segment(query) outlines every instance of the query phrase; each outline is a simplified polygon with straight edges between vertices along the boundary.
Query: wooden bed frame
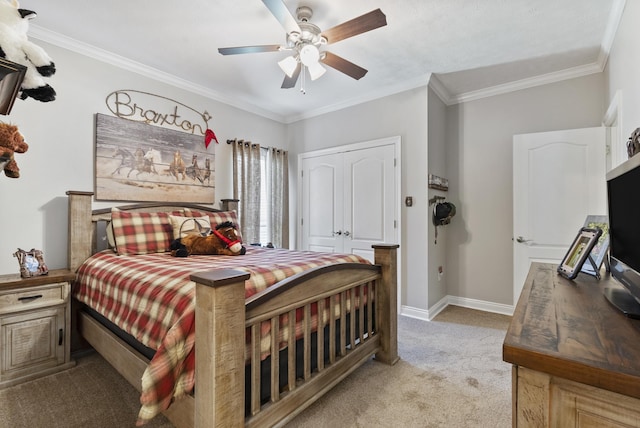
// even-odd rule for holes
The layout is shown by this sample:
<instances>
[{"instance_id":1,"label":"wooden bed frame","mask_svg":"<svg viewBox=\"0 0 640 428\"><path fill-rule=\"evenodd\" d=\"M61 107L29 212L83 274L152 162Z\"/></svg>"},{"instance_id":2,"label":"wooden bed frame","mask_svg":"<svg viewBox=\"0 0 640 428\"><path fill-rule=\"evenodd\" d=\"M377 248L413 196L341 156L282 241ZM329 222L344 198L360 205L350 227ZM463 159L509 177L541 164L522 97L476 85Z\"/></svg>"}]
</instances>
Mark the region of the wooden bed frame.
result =
<instances>
[{"instance_id":1,"label":"wooden bed frame","mask_svg":"<svg viewBox=\"0 0 640 428\"><path fill-rule=\"evenodd\" d=\"M249 274L238 270L222 269L195 273L190 277L196 284L196 394L177 400L164 413L176 427L199 427L282 426L293 418L370 358L391 365L397 362L397 245L375 245L375 265L355 264L332 265L310 270L289 278L246 300L244 284ZM289 369L287 387L281 392L277 385L271 387L271 401L261 405L259 394L260 372L252 363L250 415L245 417L245 332L248 327L256 335L260 323L271 320L272 329L277 328L279 316L302 307L308 316L312 304L318 304L320 312L326 299L339 296L344 300L348 290L369 302L375 299L375 312L360 310L356 316L349 316L350 345L345 344L346 322L341 323L336 333L335 323L329 323L329 352L337 355L326 362L319 357L317 370L311 370L311 325L304 326L304 379L296 379L295 369ZM79 333L140 392L142 375L149 361L87 314L80 312L77 319ZM69 268L75 271L96 249L98 223L109 220L111 208L92 211L92 192L68 191L69 213ZM130 211L168 211L186 206L195 207L199 210L219 211L211 208L186 204L153 204L145 203L118 207ZM271 357L271 380L279 379L278 352ZM318 356L324 355L323 329L318 329ZM347 320L345 305L341 305L341 320ZM223 204L223 210L234 209L227 199ZM259 345L251 357L259 362ZM289 349L294 348L293 338L289 340ZM336 318L331 310L331 321ZM340 336L336 346L336 334Z\"/></svg>"}]
</instances>

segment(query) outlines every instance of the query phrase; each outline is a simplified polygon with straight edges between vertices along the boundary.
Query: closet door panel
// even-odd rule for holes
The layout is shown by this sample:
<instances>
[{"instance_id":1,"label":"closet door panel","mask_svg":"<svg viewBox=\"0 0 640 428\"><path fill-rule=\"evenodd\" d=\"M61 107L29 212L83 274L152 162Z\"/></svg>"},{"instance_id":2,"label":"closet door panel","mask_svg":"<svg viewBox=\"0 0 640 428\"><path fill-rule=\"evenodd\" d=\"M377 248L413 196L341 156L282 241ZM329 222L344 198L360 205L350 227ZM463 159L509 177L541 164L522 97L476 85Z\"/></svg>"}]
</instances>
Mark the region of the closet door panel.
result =
<instances>
[{"instance_id":1,"label":"closet door panel","mask_svg":"<svg viewBox=\"0 0 640 428\"><path fill-rule=\"evenodd\" d=\"M343 252L342 242L343 204L343 164L342 156L337 154L305 159L303 163L302 185L304 186L302 208L303 249L326 252Z\"/></svg>"},{"instance_id":2,"label":"closet door panel","mask_svg":"<svg viewBox=\"0 0 640 428\"><path fill-rule=\"evenodd\" d=\"M371 246L376 243L395 242L394 215L396 195L395 170L394 164L395 152L393 145L389 145L352 151L344 153L345 188L344 203L344 252L358 254L373 261L373 251Z\"/></svg>"}]
</instances>

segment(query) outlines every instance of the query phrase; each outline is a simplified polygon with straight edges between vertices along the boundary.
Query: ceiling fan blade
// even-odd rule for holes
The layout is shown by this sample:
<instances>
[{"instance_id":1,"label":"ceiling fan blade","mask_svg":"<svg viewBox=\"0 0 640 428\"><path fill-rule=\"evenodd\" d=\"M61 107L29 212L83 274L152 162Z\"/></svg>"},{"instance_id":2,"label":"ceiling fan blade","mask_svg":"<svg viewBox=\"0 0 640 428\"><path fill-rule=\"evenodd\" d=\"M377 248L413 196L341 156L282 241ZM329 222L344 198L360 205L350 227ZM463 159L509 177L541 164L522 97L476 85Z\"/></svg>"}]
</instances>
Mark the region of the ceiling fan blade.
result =
<instances>
[{"instance_id":1,"label":"ceiling fan blade","mask_svg":"<svg viewBox=\"0 0 640 428\"><path fill-rule=\"evenodd\" d=\"M265 5L285 29L287 34L292 32L296 32L301 33L301 30L295 18L287 8L282 0L262 0Z\"/></svg>"},{"instance_id":2,"label":"ceiling fan blade","mask_svg":"<svg viewBox=\"0 0 640 428\"><path fill-rule=\"evenodd\" d=\"M325 64L357 80L365 76L368 71L365 69L341 57L330 52L324 52L325 56L320 61Z\"/></svg>"},{"instance_id":3,"label":"ceiling fan blade","mask_svg":"<svg viewBox=\"0 0 640 428\"><path fill-rule=\"evenodd\" d=\"M383 26L387 25L386 17L380 9L377 9L353 19L345 22L325 31L323 31L321 35L325 37L328 43L334 43Z\"/></svg>"},{"instance_id":4,"label":"ceiling fan blade","mask_svg":"<svg viewBox=\"0 0 640 428\"><path fill-rule=\"evenodd\" d=\"M290 77L286 74L283 82L281 88L286 89L292 88L295 87L297 81L300 73L301 71L301 65L299 62L291 77Z\"/></svg>"},{"instance_id":5,"label":"ceiling fan blade","mask_svg":"<svg viewBox=\"0 0 640 428\"><path fill-rule=\"evenodd\" d=\"M251 53L270 52L279 51L282 47L279 45L261 45L259 46L247 46L237 47L219 48L218 50L220 54L225 55L244 54Z\"/></svg>"}]
</instances>

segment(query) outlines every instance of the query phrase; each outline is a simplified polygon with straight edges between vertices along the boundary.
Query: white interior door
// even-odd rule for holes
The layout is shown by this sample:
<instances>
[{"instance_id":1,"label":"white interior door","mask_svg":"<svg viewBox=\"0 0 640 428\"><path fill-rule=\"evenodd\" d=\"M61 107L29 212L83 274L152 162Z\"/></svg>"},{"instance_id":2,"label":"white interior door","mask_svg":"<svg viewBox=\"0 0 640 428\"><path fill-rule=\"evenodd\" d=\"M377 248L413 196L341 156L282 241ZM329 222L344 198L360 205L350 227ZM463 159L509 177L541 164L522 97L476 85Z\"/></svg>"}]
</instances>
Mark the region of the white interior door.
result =
<instances>
[{"instance_id":1,"label":"white interior door","mask_svg":"<svg viewBox=\"0 0 640 428\"><path fill-rule=\"evenodd\" d=\"M302 213L301 217L302 227L302 249L323 252L343 252L343 243L342 234L344 206L343 159L341 154L331 154L323 156L306 158L302 160Z\"/></svg>"},{"instance_id":2,"label":"white interior door","mask_svg":"<svg viewBox=\"0 0 640 428\"><path fill-rule=\"evenodd\" d=\"M514 213L513 234L514 306L518 299L532 261L559 263L584 223L587 215L606 215L606 127L591 128L517 135L513 139L513 185Z\"/></svg>"},{"instance_id":3,"label":"white interior door","mask_svg":"<svg viewBox=\"0 0 640 428\"><path fill-rule=\"evenodd\" d=\"M343 252L357 254L369 260L374 261L373 243L396 243L395 202L397 198L395 194L395 185L394 146L388 145L366 149L350 151L344 154L344 195Z\"/></svg>"}]
</instances>

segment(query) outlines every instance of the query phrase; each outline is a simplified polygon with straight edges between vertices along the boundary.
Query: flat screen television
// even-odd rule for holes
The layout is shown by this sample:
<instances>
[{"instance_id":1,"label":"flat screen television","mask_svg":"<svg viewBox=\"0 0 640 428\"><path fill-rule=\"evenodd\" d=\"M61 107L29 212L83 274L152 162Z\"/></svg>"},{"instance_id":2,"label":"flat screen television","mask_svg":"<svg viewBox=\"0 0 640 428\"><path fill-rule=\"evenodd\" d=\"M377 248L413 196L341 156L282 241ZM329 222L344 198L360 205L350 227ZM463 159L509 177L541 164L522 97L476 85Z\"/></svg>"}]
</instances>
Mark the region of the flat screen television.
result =
<instances>
[{"instance_id":1,"label":"flat screen television","mask_svg":"<svg viewBox=\"0 0 640 428\"><path fill-rule=\"evenodd\" d=\"M610 263L611 275L625 288L611 287L605 288L605 295L610 302L627 316L640 319L640 155L632 157L608 173L606 178L607 182L608 213L610 240Z\"/></svg>"}]
</instances>

